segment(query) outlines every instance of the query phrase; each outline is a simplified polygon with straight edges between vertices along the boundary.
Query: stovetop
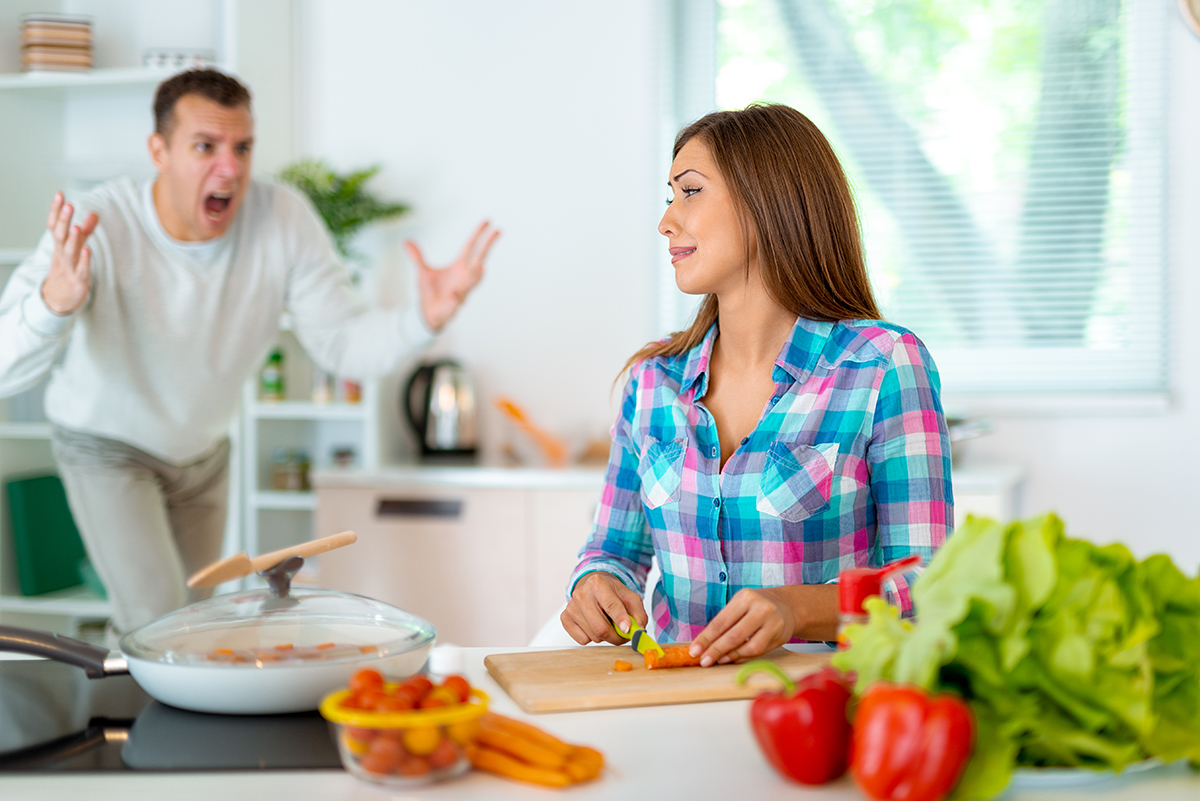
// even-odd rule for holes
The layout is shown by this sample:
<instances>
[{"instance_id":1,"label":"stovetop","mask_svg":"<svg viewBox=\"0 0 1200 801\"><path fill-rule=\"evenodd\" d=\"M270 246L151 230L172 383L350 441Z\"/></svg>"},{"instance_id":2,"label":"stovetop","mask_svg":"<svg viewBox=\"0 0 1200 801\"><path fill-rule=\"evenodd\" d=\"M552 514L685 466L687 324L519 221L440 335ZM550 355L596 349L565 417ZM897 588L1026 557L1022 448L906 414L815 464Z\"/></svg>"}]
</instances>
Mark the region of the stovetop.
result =
<instances>
[{"instance_id":1,"label":"stovetop","mask_svg":"<svg viewBox=\"0 0 1200 801\"><path fill-rule=\"evenodd\" d=\"M127 675L91 680L81 668L45 660L1 660L0 665L0 775L10 773L136 771L219 771L341 768L340 761L327 723L316 712L278 715L238 716L198 713L170 707L152 699Z\"/></svg>"}]
</instances>

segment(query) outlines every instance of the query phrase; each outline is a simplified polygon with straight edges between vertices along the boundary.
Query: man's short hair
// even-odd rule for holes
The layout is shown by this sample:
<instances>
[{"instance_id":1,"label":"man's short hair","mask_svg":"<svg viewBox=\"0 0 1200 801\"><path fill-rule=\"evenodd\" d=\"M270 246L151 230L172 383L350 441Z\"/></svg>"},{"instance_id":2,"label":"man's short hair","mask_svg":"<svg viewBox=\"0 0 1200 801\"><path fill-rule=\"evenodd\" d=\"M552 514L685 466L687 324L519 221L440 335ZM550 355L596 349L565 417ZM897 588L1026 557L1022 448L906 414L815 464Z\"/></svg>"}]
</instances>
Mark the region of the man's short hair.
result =
<instances>
[{"instance_id":1,"label":"man's short hair","mask_svg":"<svg viewBox=\"0 0 1200 801\"><path fill-rule=\"evenodd\" d=\"M158 85L153 105L156 132L169 140L175 121L174 109L179 99L187 95L197 95L213 101L227 108L251 107L251 96L249 90L236 79L215 69L196 69L179 73Z\"/></svg>"}]
</instances>

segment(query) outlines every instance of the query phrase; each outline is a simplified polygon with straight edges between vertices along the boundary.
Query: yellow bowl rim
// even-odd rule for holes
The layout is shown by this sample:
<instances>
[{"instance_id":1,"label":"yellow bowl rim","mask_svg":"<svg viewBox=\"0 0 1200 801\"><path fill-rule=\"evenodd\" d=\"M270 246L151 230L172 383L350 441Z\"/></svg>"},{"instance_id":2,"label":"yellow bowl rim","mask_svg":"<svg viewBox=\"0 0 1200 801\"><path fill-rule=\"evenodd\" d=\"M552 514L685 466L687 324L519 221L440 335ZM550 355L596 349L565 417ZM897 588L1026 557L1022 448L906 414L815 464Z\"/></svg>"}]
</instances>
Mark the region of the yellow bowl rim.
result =
<instances>
[{"instance_id":1,"label":"yellow bowl rim","mask_svg":"<svg viewBox=\"0 0 1200 801\"><path fill-rule=\"evenodd\" d=\"M450 706L398 712L380 712L346 708L341 705L351 694L349 690L341 690L328 695L322 702L318 710L324 718L336 723L364 728L384 729L439 726L463 722L478 718L488 710L489 697L481 690L472 687L468 701Z\"/></svg>"}]
</instances>

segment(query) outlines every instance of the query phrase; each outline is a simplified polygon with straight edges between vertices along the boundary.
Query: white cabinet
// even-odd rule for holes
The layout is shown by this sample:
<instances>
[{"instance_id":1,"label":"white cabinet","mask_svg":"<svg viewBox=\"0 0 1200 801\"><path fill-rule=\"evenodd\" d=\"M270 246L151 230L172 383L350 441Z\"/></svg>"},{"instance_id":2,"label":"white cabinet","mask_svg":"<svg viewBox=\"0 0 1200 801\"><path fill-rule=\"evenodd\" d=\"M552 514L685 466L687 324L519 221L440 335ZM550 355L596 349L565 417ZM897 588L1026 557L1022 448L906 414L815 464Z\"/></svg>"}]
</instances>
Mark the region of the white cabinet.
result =
<instances>
[{"instance_id":1,"label":"white cabinet","mask_svg":"<svg viewBox=\"0 0 1200 801\"><path fill-rule=\"evenodd\" d=\"M437 627L440 641L466 646L524 646L565 598L565 585L590 528L602 481L601 471L551 471L474 468L413 468L368 474L327 472L316 475L317 494L316 527L320 535L352 528L360 536L357 544L319 557L319 585L378 598L429 619Z\"/></svg>"}]
</instances>

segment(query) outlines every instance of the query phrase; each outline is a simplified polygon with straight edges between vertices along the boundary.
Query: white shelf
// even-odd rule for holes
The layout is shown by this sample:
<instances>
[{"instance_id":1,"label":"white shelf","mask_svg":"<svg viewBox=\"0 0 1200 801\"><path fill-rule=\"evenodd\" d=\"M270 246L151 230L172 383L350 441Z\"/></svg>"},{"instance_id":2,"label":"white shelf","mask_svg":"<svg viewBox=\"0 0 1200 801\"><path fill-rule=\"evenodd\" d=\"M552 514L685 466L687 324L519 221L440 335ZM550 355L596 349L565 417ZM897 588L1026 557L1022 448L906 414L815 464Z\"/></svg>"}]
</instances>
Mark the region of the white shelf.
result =
<instances>
[{"instance_id":1,"label":"white shelf","mask_svg":"<svg viewBox=\"0 0 1200 801\"><path fill-rule=\"evenodd\" d=\"M25 612L83 617L105 618L111 616L112 608L110 602L100 598L84 587L75 587L64 590L33 596L16 596L0 595L0 611Z\"/></svg>"},{"instance_id":2,"label":"white shelf","mask_svg":"<svg viewBox=\"0 0 1200 801\"><path fill-rule=\"evenodd\" d=\"M312 511L315 507L316 500L313 492L290 491L258 491L251 495L251 504L258 509Z\"/></svg>"},{"instance_id":3,"label":"white shelf","mask_svg":"<svg viewBox=\"0 0 1200 801\"><path fill-rule=\"evenodd\" d=\"M66 89L79 87L132 86L156 84L177 71L172 69L154 69L141 67L96 69L84 72L58 72L46 71L27 73L0 74L0 89Z\"/></svg>"},{"instance_id":4,"label":"white shelf","mask_svg":"<svg viewBox=\"0 0 1200 801\"><path fill-rule=\"evenodd\" d=\"M50 439L51 424L43 422L0 422L0 439Z\"/></svg>"},{"instance_id":5,"label":"white shelf","mask_svg":"<svg viewBox=\"0 0 1200 801\"><path fill-rule=\"evenodd\" d=\"M306 401L291 401L267 402L257 401L252 406L249 414L258 419L293 420L363 420L367 413L365 403L318 403Z\"/></svg>"}]
</instances>

